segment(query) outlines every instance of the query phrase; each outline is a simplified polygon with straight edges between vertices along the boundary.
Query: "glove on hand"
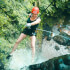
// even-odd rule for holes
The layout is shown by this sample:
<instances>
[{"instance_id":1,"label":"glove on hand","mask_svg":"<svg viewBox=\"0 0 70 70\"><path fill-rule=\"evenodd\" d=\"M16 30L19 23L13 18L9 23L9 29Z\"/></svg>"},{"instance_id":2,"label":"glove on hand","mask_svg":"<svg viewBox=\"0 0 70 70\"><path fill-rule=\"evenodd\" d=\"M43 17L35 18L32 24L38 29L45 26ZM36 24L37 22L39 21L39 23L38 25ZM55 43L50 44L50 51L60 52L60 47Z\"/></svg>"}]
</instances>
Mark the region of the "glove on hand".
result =
<instances>
[{"instance_id":1,"label":"glove on hand","mask_svg":"<svg viewBox=\"0 0 70 70\"><path fill-rule=\"evenodd\" d=\"M28 23L24 26L28 27L31 27L31 23Z\"/></svg>"}]
</instances>

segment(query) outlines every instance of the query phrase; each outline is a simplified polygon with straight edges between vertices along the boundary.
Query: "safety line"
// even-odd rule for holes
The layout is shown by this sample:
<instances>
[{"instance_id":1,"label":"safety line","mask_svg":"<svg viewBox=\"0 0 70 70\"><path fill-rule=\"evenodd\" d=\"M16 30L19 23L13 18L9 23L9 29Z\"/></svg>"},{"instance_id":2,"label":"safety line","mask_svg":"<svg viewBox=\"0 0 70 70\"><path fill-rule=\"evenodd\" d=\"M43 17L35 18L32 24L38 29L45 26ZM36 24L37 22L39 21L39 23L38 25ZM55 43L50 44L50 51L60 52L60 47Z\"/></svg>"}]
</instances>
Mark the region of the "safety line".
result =
<instances>
[{"instance_id":1,"label":"safety line","mask_svg":"<svg viewBox=\"0 0 70 70\"><path fill-rule=\"evenodd\" d=\"M44 32L49 32L50 33L56 34L57 33L51 32L52 31L42 30L42 29L36 29L36 30L44 31ZM70 40L70 38L61 35L58 35ZM54 36L51 36L51 37L54 37ZM56 35L55 35L56 36Z\"/></svg>"}]
</instances>

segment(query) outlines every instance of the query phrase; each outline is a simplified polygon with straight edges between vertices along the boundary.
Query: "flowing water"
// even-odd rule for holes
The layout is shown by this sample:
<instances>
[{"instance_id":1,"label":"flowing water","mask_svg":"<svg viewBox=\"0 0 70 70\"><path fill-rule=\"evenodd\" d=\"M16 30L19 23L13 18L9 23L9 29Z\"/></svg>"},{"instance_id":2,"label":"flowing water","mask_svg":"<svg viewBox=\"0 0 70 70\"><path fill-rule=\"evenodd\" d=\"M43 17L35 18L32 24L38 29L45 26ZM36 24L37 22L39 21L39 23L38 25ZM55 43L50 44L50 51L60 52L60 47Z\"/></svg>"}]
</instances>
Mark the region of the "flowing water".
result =
<instances>
[{"instance_id":1,"label":"flowing water","mask_svg":"<svg viewBox=\"0 0 70 70\"><path fill-rule=\"evenodd\" d=\"M62 55L69 54L69 50L65 48L67 47L62 45L57 44L54 40L53 42L53 38L50 42L48 40L47 42L44 38L42 46L42 55L48 60L54 57L57 57Z\"/></svg>"},{"instance_id":2,"label":"flowing water","mask_svg":"<svg viewBox=\"0 0 70 70\"><path fill-rule=\"evenodd\" d=\"M70 54L68 49L66 49L66 46L60 45L57 43L52 39L49 41L48 41L45 39L43 39L42 45L40 50L40 48L37 44L36 47L36 55L35 56L34 63L31 62L31 56L32 58L31 53L31 49L28 48L16 50L12 55L12 56L9 61L5 66L5 69L8 70L28 70L28 66L34 64L43 63L41 62L48 61L48 60L53 58L56 57L61 56L66 54ZM26 66L27 66L27 67L26 68Z\"/></svg>"}]
</instances>

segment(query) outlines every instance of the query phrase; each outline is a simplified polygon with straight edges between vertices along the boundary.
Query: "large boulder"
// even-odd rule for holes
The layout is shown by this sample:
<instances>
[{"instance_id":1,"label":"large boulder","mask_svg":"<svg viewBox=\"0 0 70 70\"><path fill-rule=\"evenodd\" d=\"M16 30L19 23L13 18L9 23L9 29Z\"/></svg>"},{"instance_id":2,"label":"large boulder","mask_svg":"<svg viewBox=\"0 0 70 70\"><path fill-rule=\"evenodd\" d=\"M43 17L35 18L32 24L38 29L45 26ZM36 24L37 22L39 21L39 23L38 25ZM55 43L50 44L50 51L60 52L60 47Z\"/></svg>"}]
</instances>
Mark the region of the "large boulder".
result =
<instances>
[{"instance_id":1,"label":"large boulder","mask_svg":"<svg viewBox=\"0 0 70 70\"><path fill-rule=\"evenodd\" d=\"M61 45L70 46L70 36L63 32L62 31L59 35L55 36L54 37L53 39L58 43Z\"/></svg>"},{"instance_id":2,"label":"large boulder","mask_svg":"<svg viewBox=\"0 0 70 70\"><path fill-rule=\"evenodd\" d=\"M70 55L65 55L58 57L54 58L42 63L29 66L29 70L70 70Z\"/></svg>"}]
</instances>

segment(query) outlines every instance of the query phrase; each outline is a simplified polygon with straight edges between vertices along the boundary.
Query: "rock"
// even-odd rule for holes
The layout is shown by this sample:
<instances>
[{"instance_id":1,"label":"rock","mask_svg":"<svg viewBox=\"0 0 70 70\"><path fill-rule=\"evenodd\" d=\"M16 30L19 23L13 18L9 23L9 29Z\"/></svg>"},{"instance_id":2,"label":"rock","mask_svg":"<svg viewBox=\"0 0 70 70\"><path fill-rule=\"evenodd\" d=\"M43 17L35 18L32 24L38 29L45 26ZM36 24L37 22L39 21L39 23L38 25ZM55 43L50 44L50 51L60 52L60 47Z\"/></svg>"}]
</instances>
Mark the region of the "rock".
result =
<instances>
[{"instance_id":1,"label":"rock","mask_svg":"<svg viewBox=\"0 0 70 70\"><path fill-rule=\"evenodd\" d=\"M70 70L70 53L69 55L65 55L51 59L42 63L38 64L32 65L29 66L29 70Z\"/></svg>"},{"instance_id":2,"label":"rock","mask_svg":"<svg viewBox=\"0 0 70 70\"><path fill-rule=\"evenodd\" d=\"M68 54L64 59L64 63L67 65L70 65L70 56Z\"/></svg>"},{"instance_id":3,"label":"rock","mask_svg":"<svg viewBox=\"0 0 70 70\"><path fill-rule=\"evenodd\" d=\"M43 30L46 30L44 31L43 32L43 38L47 37L46 40L50 41L51 39L51 33L50 33L52 29L46 22L43 26Z\"/></svg>"},{"instance_id":4,"label":"rock","mask_svg":"<svg viewBox=\"0 0 70 70\"><path fill-rule=\"evenodd\" d=\"M57 51L61 49L57 46L55 46L55 48Z\"/></svg>"},{"instance_id":5,"label":"rock","mask_svg":"<svg viewBox=\"0 0 70 70\"><path fill-rule=\"evenodd\" d=\"M62 31L68 35L70 35L70 30L62 29Z\"/></svg>"},{"instance_id":6,"label":"rock","mask_svg":"<svg viewBox=\"0 0 70 70\"><path fill-rule=\"evenodd\" d=\"M55 42L56 41L58 44L62 45L66 45L66 40L64 40L64 38L58 35L53 38Z\"/></svg>"},{"instance_id":7,"label":"rock","mask_svg":"<svg viewBox=\"0 0 70 70\"><path fill-rule=\"evenodd\" d=\"M70 70L70 66L68 62L67 61L67 60L70 56L70 55L65 55L60 57L58 57L55 61L54 59L55 64L54 62L55 68L55 70ZM65 63L66 61L67 63L68 64ZM70 61L69 60L69 62L70 62Z\"/></svg>"},{"instance_id":8,"label":"rock","mask_svg":"<svg viewBox=\"0 0 70 70\"><path fill-rule=\"evenodd\" d=\"M63 32L62 33L58 34L60 35L54 36L53 40L54 38L54 42L55 41L61 45L70 46L70 36Z\"/></svg>"}]
</instances>

